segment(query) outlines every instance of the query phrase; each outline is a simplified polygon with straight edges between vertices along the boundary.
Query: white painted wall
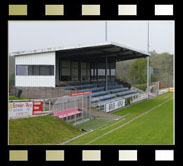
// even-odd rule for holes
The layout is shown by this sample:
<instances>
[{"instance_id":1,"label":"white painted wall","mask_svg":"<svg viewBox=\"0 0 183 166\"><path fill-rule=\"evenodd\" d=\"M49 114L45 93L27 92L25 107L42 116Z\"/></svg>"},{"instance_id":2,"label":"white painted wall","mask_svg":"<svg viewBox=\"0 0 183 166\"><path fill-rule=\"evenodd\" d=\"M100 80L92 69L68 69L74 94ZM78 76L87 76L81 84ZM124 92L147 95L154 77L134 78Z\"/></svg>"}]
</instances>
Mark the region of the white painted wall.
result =
<instances>
[{"instance_id":1,"label":"white painted wall","mask_svg":"<svg viewBox=\"0 0 183 166\"><path fill-rule=\"evenodd\" d=\"M55 65L55 52L45 52L47 53L42 53L34 54L26 55L16 56L15 59L15 64L20 65L18 64L25 65Z\"/></svg>"},{"instance_id":2,"label":"white painted wall","mask_svg":"<svg viewBox=\"0 0 183 166\"><path fill-rule=\"evenodd\" d=\"M55 87L55 76L16 76L16 86L19 87Z\"/></svg>"},{"instance_id":3,"label":"white painted wall","mask_svg":"<svg viewBox=\"0 0 183 166\"><path fill-rule=\"evenodd\" d=\"M15 86L20 87L55 87L55 75L56 73L55 68L57 67L54 67L54 75L52 76L16 76L15 79ZM42 53L26 55L16 56L15 59L15 65L52 65L56 66L55 63L55 52L45 52L47 53Z\"/></svg>"}]
</instances>

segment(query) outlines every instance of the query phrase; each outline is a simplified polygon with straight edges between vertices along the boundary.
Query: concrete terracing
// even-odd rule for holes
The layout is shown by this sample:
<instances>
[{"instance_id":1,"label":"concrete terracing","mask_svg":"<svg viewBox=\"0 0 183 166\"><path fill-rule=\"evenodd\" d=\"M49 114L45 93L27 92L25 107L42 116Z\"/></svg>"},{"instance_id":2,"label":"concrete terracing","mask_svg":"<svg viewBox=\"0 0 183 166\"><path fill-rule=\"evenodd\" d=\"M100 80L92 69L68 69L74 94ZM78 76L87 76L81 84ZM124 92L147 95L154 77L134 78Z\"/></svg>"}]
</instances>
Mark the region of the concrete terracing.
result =
<instances>
[{"instance_id":1,"label":"concrete terracing","mask_svg":"<svg viewBox=\"0 0 183 166\"><path fill-rule=\"evenodd\" d=\"M31 99L36 99L51 98L55 98L63 96L68 95L68 93L73 92L71 91L66 90L62 87L54 87L56 88L48 87L17 87L16 89L21 89L22 91L22 95L20 96ZM12 93L10 94L15 94L15 92L10 92ZM15 89L13 89L13 91L15 91Z\"/></svg>"},{"instance_id":2,"label":"concrete terracing","mask_svg":"<svg viewBox=\"0 0 183 166\"><path fill-rule=\"evenodd\" d=\"M92 107L91 114L91 115L97 118L105 118L118 119L122 118L123 116L111 114L112 113L108 113L101 111L99 111L93 108Z\"/></svg>"}]
</instances>

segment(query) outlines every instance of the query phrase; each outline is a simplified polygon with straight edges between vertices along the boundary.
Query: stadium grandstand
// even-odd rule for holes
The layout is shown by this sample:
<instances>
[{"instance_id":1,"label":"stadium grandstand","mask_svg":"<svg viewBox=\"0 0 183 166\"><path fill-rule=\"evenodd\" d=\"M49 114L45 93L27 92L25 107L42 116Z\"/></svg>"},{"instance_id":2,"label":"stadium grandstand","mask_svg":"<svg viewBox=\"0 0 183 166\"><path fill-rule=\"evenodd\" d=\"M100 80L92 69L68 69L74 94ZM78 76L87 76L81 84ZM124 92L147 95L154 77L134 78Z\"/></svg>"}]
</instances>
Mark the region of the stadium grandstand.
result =
<instances>
[{"instance_id":1,"label":"stadium grandstand","mask_svg":"<svg viewBox=\"0 0 183 166\"><path fill-rule=\"evenodd\" d=\"M15 56L15 87L22 90L22 95L28 98L51 98L56 97L60 98L56 100L53 105L54 116L58 116L63 119L79 118L83 116L82 112L86 108L85 115L89 115L86 109L90 109L88 105L90 105L91 109L98 110L103 110L105 113L123 107L129 98L134 99L140 95L144 95L144 93L135 88L131 88L127 85L116 81L115 75L116 71L116 62L140 58L145 58L151 55L150 54L112 42L105 42L99 44L78 46L61 48L53 48L41 50L36 50L12 53L11 55ZM73 93L77 94L78 93L85 94L85 99L81 98L73 101L74 104L65 104L70 102L69 98L62 100L63 97ZM85 101L87 107L83 106L83 100Z\"/></svg>"}]
</instances>

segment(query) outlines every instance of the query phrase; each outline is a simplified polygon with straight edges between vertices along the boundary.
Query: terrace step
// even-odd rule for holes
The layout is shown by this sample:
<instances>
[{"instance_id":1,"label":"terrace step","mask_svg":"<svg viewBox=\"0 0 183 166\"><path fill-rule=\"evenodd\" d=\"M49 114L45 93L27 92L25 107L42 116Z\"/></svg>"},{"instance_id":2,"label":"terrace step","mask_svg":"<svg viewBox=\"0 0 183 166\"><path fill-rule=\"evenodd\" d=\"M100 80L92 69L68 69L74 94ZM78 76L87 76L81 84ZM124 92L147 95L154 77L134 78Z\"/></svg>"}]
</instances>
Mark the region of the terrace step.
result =
<instances>
[{"instance_id":1,"label":"terrace step","mask_svg":"<svg viewBox=\"0 0 183 166\"><path fill-rule=\"evenodd\" d=\"M97 118L106 118L119 119L123 117L119 115L115 115L110 113L106 113L102 111L97 111L99 110L92 109L91 112L92 115Z\"/></svg>"}]
</instances>

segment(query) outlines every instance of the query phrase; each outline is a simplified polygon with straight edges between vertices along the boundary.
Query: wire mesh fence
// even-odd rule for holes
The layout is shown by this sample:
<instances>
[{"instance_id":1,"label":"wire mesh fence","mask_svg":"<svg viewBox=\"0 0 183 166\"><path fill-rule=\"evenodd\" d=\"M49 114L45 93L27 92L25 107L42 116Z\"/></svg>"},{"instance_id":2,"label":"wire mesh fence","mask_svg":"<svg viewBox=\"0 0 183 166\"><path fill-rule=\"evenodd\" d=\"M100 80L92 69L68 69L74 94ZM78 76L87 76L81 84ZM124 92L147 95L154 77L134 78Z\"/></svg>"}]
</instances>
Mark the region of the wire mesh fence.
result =
<instances>
[{"instance_id":1,"label":"wire mesh fence","mask_svg":"<svg viewBox=\"0 0 183 166\"><path fill-rule=\"evenodd\" d=\"M9 100L9 104L12 103L12 104L15 103L17 104L22 103L32 102L32 103L37 101L42 102L42 112L40 115L46 114L50 114L54 116L57 116L62 119L68 121L72 121L77 124L77 123L81 123L79 122L84 121L92 119L91 111L90 98L87 97L87 95L83 95L79 96L64 96L56 98L38 99L29 99L13 100Z\"/></svg>"},{"instance_id":2,"label":"wire mesh fence","mask_svg":"<svg viewBox=\"0 0 183 166\"><path fill-rule=\"evenodd\" d=\"M83 121L87 119L91 119L92 115L91 117L90 101L89 98L85 95L81 95L83 96L65 96L57 98L57 99L53 105L52 107L52 111L54 116L57 116L67 121L74 121L75 125L79 120Z\"/></svg>"}]
</instances>

